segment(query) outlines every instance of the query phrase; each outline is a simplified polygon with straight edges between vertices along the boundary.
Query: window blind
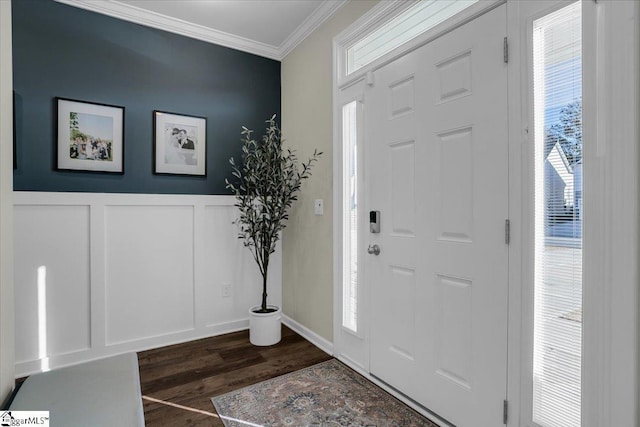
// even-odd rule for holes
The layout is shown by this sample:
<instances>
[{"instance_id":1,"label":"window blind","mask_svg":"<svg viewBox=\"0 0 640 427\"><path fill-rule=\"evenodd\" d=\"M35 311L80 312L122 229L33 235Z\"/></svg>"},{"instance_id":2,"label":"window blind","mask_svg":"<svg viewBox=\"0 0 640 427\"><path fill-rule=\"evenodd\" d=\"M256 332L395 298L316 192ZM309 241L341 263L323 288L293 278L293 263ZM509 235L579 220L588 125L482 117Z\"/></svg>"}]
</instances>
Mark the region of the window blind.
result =
<instances>
[{"instance_id":1,"label":"window blind","mask_svg":"<svg viewBox=\"0 0 640 427\"><path fill-rule=\"evenodd\" d=\"M533 395L533 421L543 427L573 427L581 425L582 302L582 108L582 77L581 6L579 1L534 21L533 26L533 50L535 151L535 233Z\"/></svg>"}]
</instances>

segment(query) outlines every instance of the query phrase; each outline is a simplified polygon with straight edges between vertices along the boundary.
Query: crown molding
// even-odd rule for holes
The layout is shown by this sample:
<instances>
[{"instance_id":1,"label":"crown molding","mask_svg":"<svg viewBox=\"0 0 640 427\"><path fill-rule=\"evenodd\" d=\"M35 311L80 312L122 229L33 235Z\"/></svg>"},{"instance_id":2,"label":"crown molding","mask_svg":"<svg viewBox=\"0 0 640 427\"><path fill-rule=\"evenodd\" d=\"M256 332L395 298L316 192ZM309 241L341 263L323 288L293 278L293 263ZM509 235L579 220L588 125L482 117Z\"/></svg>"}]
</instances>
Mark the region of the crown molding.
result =
<instances>
[{"instance_id":1,"label":"crown molding","mask_svg":"<svg viewBox=\"0 0 640 427\"><path fill-rule=\"evenodd\" d=\"M57 2L146 26L170 32L192 38L277 60L281 59L279 49L273 46L213 29L161 14L112 0L56 0Z\"/></svg>"},{"instance_id":2,"label":"crown molding","mask_svg":"<svg viewBox=\"0 0 640 427\"><path fill-rule=\"evenodd\" d=\"M282 59L290 53L297 46L303 41L314 31L328 19L336 13L340 9L347 4L349 0L327 0L320 5L312 14L308 16L303 23L299 25L289 37L283 42L279 48L279 52Z\"/></svg>"},{"instance_id":3,"label":"crown molding","mask_svg":"<svg viewBox=\"0 0 640 427\"><path fill-rule=\"evenodd\" d=\"M327 0L312 13L279 47L274 46L199 25L113 0L55 0L57 2L146 26L170 32L210 43L219 45L280 61L327 19L340 9L349 0Z\"/></svg>"}]
</instances>

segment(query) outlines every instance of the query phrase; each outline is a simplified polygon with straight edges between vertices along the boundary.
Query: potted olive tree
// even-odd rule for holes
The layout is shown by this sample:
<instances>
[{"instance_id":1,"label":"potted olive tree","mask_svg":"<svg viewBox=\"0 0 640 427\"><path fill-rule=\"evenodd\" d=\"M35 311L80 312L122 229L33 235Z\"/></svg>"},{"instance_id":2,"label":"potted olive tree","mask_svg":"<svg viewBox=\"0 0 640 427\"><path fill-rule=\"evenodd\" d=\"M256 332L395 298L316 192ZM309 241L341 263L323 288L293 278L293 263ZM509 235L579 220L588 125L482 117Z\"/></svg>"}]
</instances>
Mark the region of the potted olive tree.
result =
<instances>
[{"instance_id":1,"label":"potted olive tree","mask_svg":"<svg viewBox=\"0 0 640 427\"><path fill-rule=\"evenodd\" d=\"M239 228L239 237L250 250L262 276L262 299L260 305L250 308L250 340L252 344L263 346L273 345L280 341L281 321L281 308L267 304L267 282L270 256L274 253L282 231L286 226L289 211L299 192L303 181L311 175L310 169L322 154L316 150L307 162L299 162L294 151L282 146L283 138L273 115L267 122L266 133L260 142L251 138L252 131L243 126L242 134L242 162L238 163L231 157L230 162L232 167L233 183L226 178L226 187L234 193L236 200L235 206L239 209L239 216L234 222Z\"/></svg>"}]
</instances>

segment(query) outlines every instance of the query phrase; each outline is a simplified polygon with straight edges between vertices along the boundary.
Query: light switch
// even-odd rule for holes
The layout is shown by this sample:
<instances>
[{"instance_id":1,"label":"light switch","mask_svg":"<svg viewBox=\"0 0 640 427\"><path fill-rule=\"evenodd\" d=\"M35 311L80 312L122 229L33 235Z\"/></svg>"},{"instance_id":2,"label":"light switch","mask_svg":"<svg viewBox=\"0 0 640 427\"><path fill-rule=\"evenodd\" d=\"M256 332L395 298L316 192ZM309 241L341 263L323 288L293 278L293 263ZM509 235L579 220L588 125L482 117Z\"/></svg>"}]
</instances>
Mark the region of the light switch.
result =
<instances>
[{"instance_id":1,"label":"light switch","mask_svg":"<svg viewBox=\"0 0 640 427\"><path fill-rule=\"evenodd\" d=\"M318 216L322 216L324 213L323 203L323 199L315 199L314 202L314 214Z\"/></svg>"}]
</instances>

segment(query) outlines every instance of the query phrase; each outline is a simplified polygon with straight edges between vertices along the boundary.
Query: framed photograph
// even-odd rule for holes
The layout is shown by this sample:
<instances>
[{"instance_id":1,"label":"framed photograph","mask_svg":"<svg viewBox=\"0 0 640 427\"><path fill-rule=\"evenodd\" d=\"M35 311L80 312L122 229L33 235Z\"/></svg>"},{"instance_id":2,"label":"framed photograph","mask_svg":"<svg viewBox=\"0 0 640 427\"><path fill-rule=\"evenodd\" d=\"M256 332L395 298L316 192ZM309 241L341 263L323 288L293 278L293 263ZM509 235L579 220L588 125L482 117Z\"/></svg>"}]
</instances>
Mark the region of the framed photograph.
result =
<instances>
[{"instance_id":1,"label":"framed photograph","mask_svg":"<svg viewBox=\"0 0 640 427\"><path fill-rule=\"evenodd\" d=\"M154 173L161 174L206 175L206 118L165 112L155 110L154 115L154 150L155 164Z\"/></svg>"},{"instance_id":2,"label":"framed photograph","mask_svg":"<svg viewBox=\"0 0 640 427\"><path fill-rule=\"evenodd\" d=\"M124 173L124 107L73 100L56 97L57 123L57 168L61 170L67 170L118 173Z\"/></svg>"}]
</instances>

